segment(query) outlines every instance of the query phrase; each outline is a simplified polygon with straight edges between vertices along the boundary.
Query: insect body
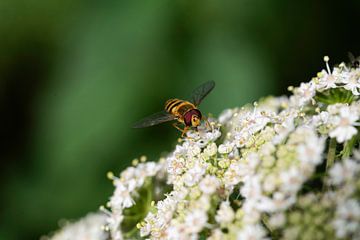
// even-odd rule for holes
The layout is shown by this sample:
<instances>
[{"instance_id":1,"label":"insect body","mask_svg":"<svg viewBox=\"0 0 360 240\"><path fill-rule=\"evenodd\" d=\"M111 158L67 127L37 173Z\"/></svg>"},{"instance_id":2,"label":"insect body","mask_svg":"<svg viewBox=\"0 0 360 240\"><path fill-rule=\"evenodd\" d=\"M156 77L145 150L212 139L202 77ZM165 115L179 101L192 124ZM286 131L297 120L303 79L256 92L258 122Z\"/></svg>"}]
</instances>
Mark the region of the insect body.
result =
<instances>
[{"instance_id":1,"label":"insect body","mask_svg":"<svg viewBox=\"0 0 360 240\"><path fill-rule=\"evenodd\" d=\"M215 84L212 80L201 85L193 91L192 96L192 101L181 100L176 98L166 101L164 110L149 116L139 122L135 123L134 128L140 128L147 127L173 120L177 120L178 122L174 123L173 126L182 132L182 137L186 133L188 129L192 127L196 129L196 127L200 125L202 119L204 119L199 109L197 108L201 102L211 91L214 88ZM178 123L181 123L185 125L184 129L181 129L178 125Z\"/></svg>"},{"instance_id":2,"label":"insect body","mask_svg":"<svg viewBox=\"0 0 360 240\"><path fill-rule=\"evenodd\" d=\"M178 99L169 99L165 104L165 110L169 113L173 115L178 121L185 124L185 126L197 127L199 125L202 118L201 112L197 109L195 105L188 101L186 101Z\"/></svg>"},{"instance_id":3,"label":"insect body","mask_svg":"<svg viewBox=\"0 0 360 240\"><path fill-rule=\"evenodd\" d=\"M360 56L356 57L350 52L348 52L348 56L350 60L350 67L354 68L358 68L360 65Z\"/></svg>"}]
</instances>

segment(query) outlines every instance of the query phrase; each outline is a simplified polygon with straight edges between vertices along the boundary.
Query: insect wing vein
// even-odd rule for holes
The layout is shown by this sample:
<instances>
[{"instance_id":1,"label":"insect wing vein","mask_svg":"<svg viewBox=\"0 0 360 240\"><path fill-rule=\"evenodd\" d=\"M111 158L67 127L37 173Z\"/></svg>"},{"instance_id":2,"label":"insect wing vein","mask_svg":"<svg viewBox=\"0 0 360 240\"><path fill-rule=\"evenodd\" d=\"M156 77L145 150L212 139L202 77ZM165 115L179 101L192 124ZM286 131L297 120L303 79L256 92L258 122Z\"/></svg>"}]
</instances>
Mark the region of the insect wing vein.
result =
<instances>
[{"instance_id":1,"label":"insect wing vein","mask_svg":"<svg viewBox=\"0 0 360 240\"><path fill-rule=\"evenodd\" d=\"M213 81L209 81L204 83L195 89L192 93L192 98L191 98L193 102L197 107L201 102L212 90L215 86L215 82Z\"/></svg>"},{"instance_id":2,"label":"insect wing vein","mask_svg":"<svg viewBox=\"0 0 360 240\"><path fill-rule=\"evenodd\" d=\"M175 117L171 114L164 111L162 111L153 114L147 117L146 117L133 125L133 128L141 128L148 127L159 124L165 122L170 121L175 119Z\"/></svg>"}]
</instances>

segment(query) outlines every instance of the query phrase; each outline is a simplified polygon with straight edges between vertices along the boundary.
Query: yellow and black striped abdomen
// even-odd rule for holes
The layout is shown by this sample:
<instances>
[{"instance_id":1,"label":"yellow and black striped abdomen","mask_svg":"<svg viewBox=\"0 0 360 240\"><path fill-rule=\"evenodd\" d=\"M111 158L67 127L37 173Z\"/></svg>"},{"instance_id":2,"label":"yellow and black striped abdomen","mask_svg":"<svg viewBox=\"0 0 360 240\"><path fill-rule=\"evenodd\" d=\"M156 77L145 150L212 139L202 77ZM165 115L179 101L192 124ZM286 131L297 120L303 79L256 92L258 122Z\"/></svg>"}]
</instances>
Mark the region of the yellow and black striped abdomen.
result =
<instances>
[{"instance_id":1,"label":"yellow and black striped abdomen","mask_svg":"<svg viewBox=\"0 0 360 240\"><path fill-rule=\"evenodd\" d=\"M169 99L165 104L165 110L170 113L174 114L174 112L173 110L177 109L175 108L186 101L184 101L179 99Z\"/></svg>"},{"instance_id":2,"label":"yellow and black striped abdomen","mask_svg":"<svg viewBox=\"0 0 360 240\"><path fill-rule=\"evenodd\" d=\"M193 109L196 107L191 103L190 102L178 99L169 99L165 104L165 110L170 113L178 117L183 117L183 116L188 110Z\"/></svg>"}]
</instances>

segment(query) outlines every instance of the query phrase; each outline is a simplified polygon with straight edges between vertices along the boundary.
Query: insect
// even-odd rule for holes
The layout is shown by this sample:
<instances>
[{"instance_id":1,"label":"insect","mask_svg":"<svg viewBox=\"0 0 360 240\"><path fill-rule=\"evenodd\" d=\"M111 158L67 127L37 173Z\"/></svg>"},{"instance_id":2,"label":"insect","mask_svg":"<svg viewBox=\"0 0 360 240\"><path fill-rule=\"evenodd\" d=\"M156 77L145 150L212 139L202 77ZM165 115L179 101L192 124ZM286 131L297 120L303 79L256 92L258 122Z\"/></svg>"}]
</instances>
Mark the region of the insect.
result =
<instances>
[{"instance_id":1,"label":"insect","mask_svg":"<svg viewBox=\"0 0 360 240\"><path fill-rule=\"evenodd\" d=\"M354 68L356 68L360 66L360 56L356 57L350 52L348 52L348 56L350 60L351 65L350 66Z\"/></svg>"},{"instance_id":2,"label":"insect","mask_svg":"<svg viewBox=\"0 0 360 240\"><path fill-rule=\"evenodd\" d=\"M182 138L190 128L196 128L201 124L201 120L206 119L201 113L198 107L202 101L212 90L215 86L215 81L209 81L204 83L195 89L192 93L191 97L191 101L192 102L175 98L167 100L165 104L164 110L151 115L141 120L133 125L133 128L142 128L147 127L174 120L178 120L172 125L177 129L182 132ZM183 129L179 127L179 123L185 125Z\"/></svg>"}]
</instances>

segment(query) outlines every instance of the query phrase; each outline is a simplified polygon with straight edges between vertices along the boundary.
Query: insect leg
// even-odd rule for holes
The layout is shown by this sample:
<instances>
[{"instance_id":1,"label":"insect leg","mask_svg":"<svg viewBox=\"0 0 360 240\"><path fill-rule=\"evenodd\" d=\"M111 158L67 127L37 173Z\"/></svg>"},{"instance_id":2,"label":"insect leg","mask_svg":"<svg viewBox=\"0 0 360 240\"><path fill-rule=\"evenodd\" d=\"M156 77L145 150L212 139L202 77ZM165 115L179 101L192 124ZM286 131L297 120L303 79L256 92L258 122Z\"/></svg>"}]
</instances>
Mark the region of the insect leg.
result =
<instances>
[{"instance_id":1,"label":"insect leg","mask_svg":"<svg viewBox=\"0 0 360 240\"><path fill-rule=\"evenodd\" d=\"M174 125L173 126L180 131L183 132L183 131L184 130L179 127L177 122L176 122L172 124Z\"/></svg>"},{"instance_id":2,"label":"insect leg","mask_svg":"<svg viewBox=\"0 0 360 240\"><path fill-rule=\"evenodd\" d=\"M182 132L182 136L185 134L183 133L187 131L187 127L186 127L183 129L182 129L179 127L177 122L172 125L177 129Z\"/></svg>"},{"instance_id":3,"label":"insect leg","mask_svg":"<svg viewBox=\"0 0 360 240\"><path fill-rule=\"evenodd\" d=\"M181 137L185 137L184 136L188 130L190 128L187 126L183 129L182 129L179 127L177 122L176 122L172 124L174 125L173 126L177 129L182 132L182 133Z\"/></svg>"},{"instance_id":4,"label":"insect leg","mask_svg":"<svg viewBox=\"0 0 360 240\"><path fill-rule=\"evenodd\" d=\"M188 130L190 128L187 126L183 129L181 137L185 137L184 136Z\"/></svg>"}]
</instances>

